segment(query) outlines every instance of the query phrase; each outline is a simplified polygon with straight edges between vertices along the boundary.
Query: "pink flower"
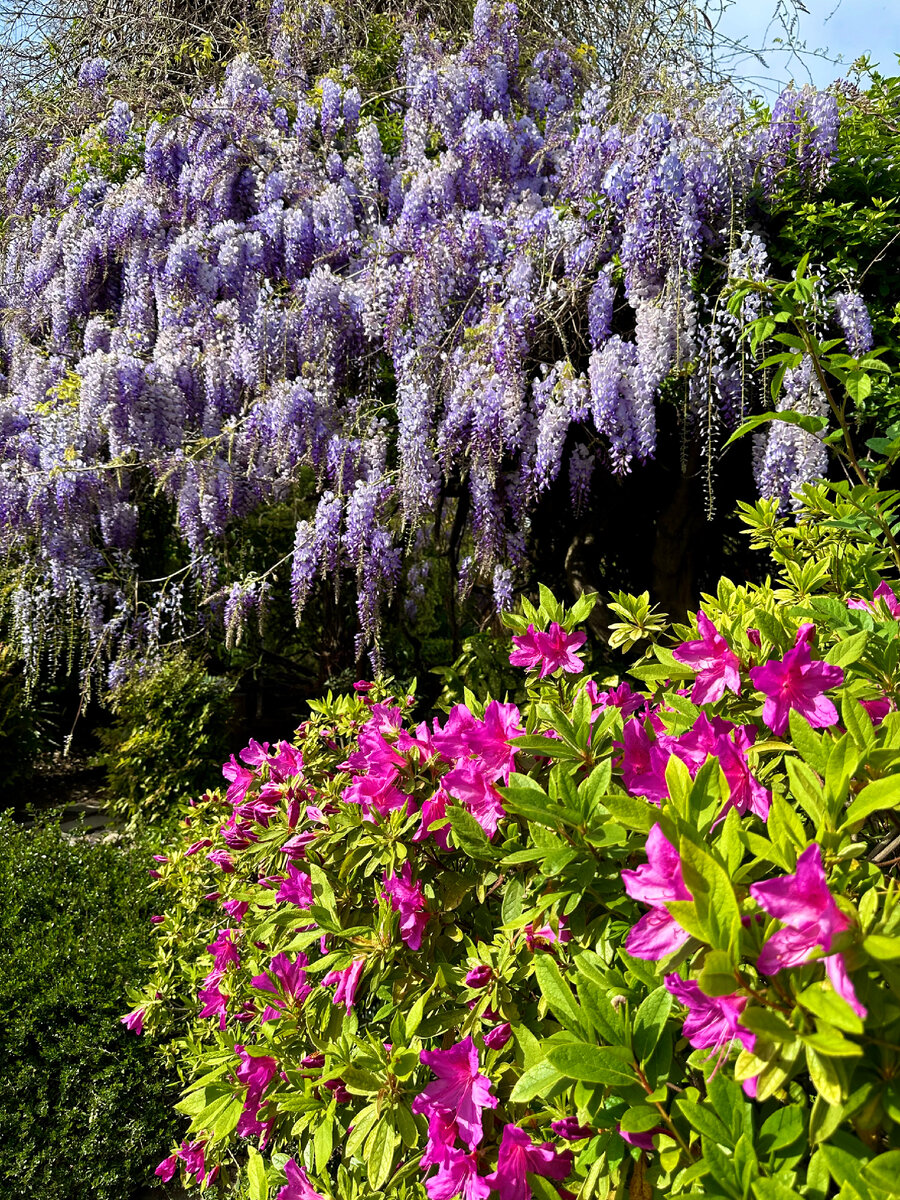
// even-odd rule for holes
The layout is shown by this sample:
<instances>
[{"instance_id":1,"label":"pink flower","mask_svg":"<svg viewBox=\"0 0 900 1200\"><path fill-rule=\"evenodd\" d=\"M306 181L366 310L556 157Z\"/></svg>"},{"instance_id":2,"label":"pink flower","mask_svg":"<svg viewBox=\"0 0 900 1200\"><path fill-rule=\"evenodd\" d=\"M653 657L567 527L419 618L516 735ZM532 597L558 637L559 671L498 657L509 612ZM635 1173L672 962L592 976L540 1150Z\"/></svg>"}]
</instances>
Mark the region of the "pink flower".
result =
<instances>
[{"instance_id":1,"label":"pink flower","mask_svg":"<svg viewBox=\"0 0 900 1200\"><path fill-rule=\"evenodd\" d=\"M450 711L443 730L435 718L432 742L435 750L450 761L465 758L471 751L469 736L478 722L465 704L457 704Z\"/></svg>"},{"instance_id":2,"label":"pink flower","mask_svg":"<svg viewBox=\"0 0 900 1200\"><path fill-rule=\"evenodd\" d=\"M465 982L467 986L473 989L480 989L485 987L490 983L494 976L493 968L486 964L479 964L467 973L465 977Z\"/></svg>"},{"instance_id":3,"label":"pink flower","mask_svg":"<svg viewBox=\"0 0 900 1200\"><path fill-rule=\"evenodd\" d=\"M178 1155L174 1154L161 1161L153 1173L165 1182L169 1182L173 1177L177 1167L178 1161Z\"/></svg>"},{"instance_id":4,"label":"pink flower","mask_svg":"<svg viewBox=\"0 0 900 1200\"><path fill-rule=\"evenodd\" d=\"M534 626L530 624L525 634L512 637L512 642L516 648L510 656L510 664L530 669L540 664L540 679L560 669L570 673L580 673L584 668L584 661L574 653L587 640L584 632L568 634L554 621L546 633L535 631Z\"/></svg>"},{"instance_id":5,"label":"pink flower","mask_svg":"<svg viewBox=\"0 0 900 1200\"><path fill-rule=\"evenodd\" d=\"M496 1171L487 1176L487 1180L498 1193L500 1200L528 1200L532 1193L526 1177L528 1173L558 1180L566 1179L572 1170L573 1156L571 1151L559 1152L548 1141L536 1146L527 1133L515 1125L507 1124L503 1129Z\"/></svg>"},{"instance_id":6,"label":"pink flower","mask_svg":"<svg viewBox=\"0 0 900 1200\"><path fill-rule=\"evenodd\" d=\"M251 983L253 987L273 994L273 999L266 1008L261 1017L261 1023L280 1017L285 1007L289 1005L301 1003L313 989L306 983L305 968L308 960L304 954L298 952L293 963L287 954L281 953L273 957L269 966L268 973L252 977Z\"/></svg>"},{"instance_id":7,"label":"pink flower","mask_svg":"<svg viewBox=\"0 0 900 1200\"><path fill-rule=\"evenodd\" d=\"M697 614L698 629L701 635L701 639L682 643L673 652L673 656L679 661L693 668L698 673L690 696L694 704L713 703L721 699L727 688L739 695L741 688L738 659L725 640L705 613L701 609Z\"/></svg>"},{"instance_id":8,"label":"pink flower","mask_svg":"<svg viewBox=\"0 0 900 1200\"><path fill-rule=\"evenodd\" d=\"M500 1049L507 1044L511 1036L511 1025L508 1021L495 1027L483 1036L483 1040L486 1047L490 1049Z\"/></svg>"},{"instance_id":9,"label":"pink flower","mask_svg":"<svg viewBox=\"0 0 900 1200\"><path fill-rule=\"evenodd\" d=\"M233 873L235 868L233 859L227 850L219 849L211 851L211 852L205 857L226 874Z\"/></svg>"},{"instance_id":10,"label":"pink flower","mask_svg":"<svg viewBox=\"0 0 900 1200\"><path fill-rule=\"evenodd\" d=\"M239 966L239 955L237 947L234 943L235 929L228 928L220 931L215 941L206 947L213 956L214 960L214 970L220 974L230 966Z\"/></svg>"},{"instance_id":11,"label":"pink flower","mask_svg":"<svg viewBox=\"0 0 900 1200\"><path fill-rule=\"evenodd\" d=\"M595 681L589 679L584 686L593 707L591 717L592 721L596 720L600 712L607 708L614 707L621 709L623 718L630 716L646 704L646 696L632 692L630 685L627 681L623 681L618 687L601 692Z\"/></svg>"},{"instance_id":12,"label":"pink flower","mask_svg":"<svg viewBox=\"0 0 900 1200\"><path fill-rule=\"evenodd\" d=\"M857 598L849 599L847 606L851 609L861 609L870 611L878 615L879 611L874 601L882 600L887 608L892 618L896 619L900 618L900 603L893 589L883 581L875 590L873 596L873 601L867 601Z\"/></svg>"},{"instance_id":13,"label":"pink flower","mask_svg":"<svg viewBox=\"0 0 900 1200\"><path fill-rule=\"evenodd\" d=\"M226 800L233 805L238 805L243 801L254 777L253 773L240 765L232 753L229 762L223 765L222 771L223 775L230 783L226 793Z\"/></svg>"},{"instance_id":14,"label":"pink flower","mask_svg":"<svg viewBox=\"0 0 900 1200\"><path fill-rule=\"evenodd\" d=\"M142 1035L145 1012L144 1008L139 1008L119 1018L120 1023L124 1024L128 1030L138 1035Z\"/></svg>"},{"instance_id":15,"label":"pink flower","mask_svg":"<svg viewBox=\"0 0 900 1200\"><path fill-rule=\"evenodd\" d=\"M668 795L665 772L670 755L658 742L650 739L643 724L635 717L625 723L623 730L622 756L618 763L621 767L624 787L632 795L645 797L653 803L660 804Z\"/></svg>"},{"instance_id":16,"label":"pink flower","mask_svg":"<svg viewBox=\"0 0 900 1200\"><path fill-rule=\"evenodd\" d=\"M646 1132L638 1133L627 1132L617 1125L617 1131L624 1141L629 1145L648 1151L652 1151L655 1149L653 1140L655 1134L662 1132L667 1132L662 1128L657 1128Z\"/></svg>"},{"instance_id":17,"label":"pink flower","mask_svg":"<svg viewBox=\"0 0 900 1200\"><path fill-rule=\"evenodd\" d=\"M799 856L796 873L750 885L750 894L763 910L787 926L773 934L763 947L756 966L763 974L774 975L783 969L804 965L820 947L828 956L824 960L826 972L836 992L846 1000L861 1018L867 1016L867 1010L860 1004L847 974L842 953L829 953L836 937L850 927L851 922L838 908L827 884L819 844L813 843Z\"/></svg>"},{"instance_id":18,"label":"pink flower","mask_svg":"<svg viewBox=\"0 0 900 1200\"><path fill-rule=\"evenodd\" d=\"M475 760L469 760L457 764L453 769L443 776L441 783L448 796L460 802L476 819L489 838L496 832L500 818L505 815L500 794L485 775L483 766Z\"/></svg>"},{"instance_id":19,"label":"pink flower","mask_svg":"<svg viewBox=\"0 0 900 1200\"><path fill-rule=\"evenodd\" d=\"M348 967L338 970L332 970L325 975L321 982L322 986L338 985L333 998L333 1003L345 1003L348 1012L354 1007L356 991L365 965L365 959L355 959Z\"/></svg>"},{"instance_id":20,"label":"pink flower","mask_svg":"<svg viewBox=\"0 0 900 1200\"><path fill-rule=\"evenodd\" d=\"M223 908L236 923L240 923L245 915L249 908L249 902L234 900L228 900L223 902Z\"/></svg>"},{"instance_id":21,"label":"pink flower","mask_svg":"<svg viewBox=\"0 0 900 1200\"><path fill-rule=\"evenodd\" d=\"M482 1110L496 1107L497 1099L490 1095L491 1080L479 1073L478 1051L470 1035L461 1042L445 1050L421 1051L420 1060L431 1069L438 1078L413 1100L412 1111L417 1114L424 1113L429 1119L439 1113L455 1121L461 1138L471 1150L478 1144L482 1136Z\"/></svg>"},{"instance_id":22,"label":"pink flower","mask_svg":"<svg viewBox=\"0 0 900 1200\"><path fill-rule=\"evenodd\" d=\"M664 983L667 990L690 1010L683 1026L683 1034L695 1049L711 1049L716 1053L728 1048L735 1038L747 1049L752 1052L755 1044L755 1034L737 1023L746 1005L747 998L736 994L720 997L708 997L694 981L684 981L676 972L665 976Z\"/></svg>"},{"instance_id":23,"label":"pink flower","mask_svg":"<svg viewBox=\"0 0 900 1200\"><path fill-rule=\"evenodd\" d=\"M248 746L240 752L240 759L250 767L257 767L265 763L268 759L269 742L265 742L261 744L253 738L251 738Z\"/></svg>"},{"instance_id":24,"label":"pink flower","mask_svg":"<svg viewBox=\"0 0 900 1200\"><path fill-rule=\"evenodd\" d=\"M295 1159L291 1158L283 1165L288 1183L278 1191L276 1200L325 1200L322 1196L314 1190L304 1170L296 1164Z\"/></svg>"},{"instance_id":25,"label":"pink flower","mask_svg":"<svg viewBox=\"0 0 900 1200\"><path fill-rule=\"evenodd\" d=\"M565 944L571 940L571 932L567 929L565 917L559 916L558 921L558 930L554 931L550 925L546 924L535 931L533 924L529 923L525 926L523 931L525 936L526 946L529 951L533 952L537 949L543 949L555 944Z\"/></svg>"},{"instance_id":26,"label":"pink flower","mask_svg":"<svg viewBox=\"0 0 900 1200\"><path fill-rule=\"evenodd\" d=\"M757 729L753 726L737 726L730 736L720 736L716 740L713 752L718 759L729 786L729 795L724 812L730 807L735 807L742 816L751 811L763 821L767 820L772 793L751 774L747 760L747 751L755 739Z\"/></svg>"},{"instance_id":27,"label":"pink flower","mask_svg":"<svg viewBox=\"0 0 900 1200\"><path fill-rule=\"evenodd\" d=\"M531 669L541 663L543 655L539 644L537 640L538 634L533 625L529 623L526 633L512 637L512 643L515 648L509 658L510 664L527 669Z\"/></svg>"},{"instance_id":28,"label":"pink flower","mask_svg":"<svg viewBox=\"0 0 900 1200\"><path fill-rule=\"evenodd\" d=\"M568 1117L551 1123L550 1128L560 1139L577 1141L590 1137L593 1133L592 1127L581 1125L575 1117Z\"/></svg>"},{"instance_id":29,"label":"pink flower","mask_svg":"<svg viewBox=\"0 0 900 1200\"><path fill-rule=\"evenodd\" d=\"M392 909L400 913L400 930L402 939L410 949L416 950L420 949L424 930L428 919L421 882L412 883L411 864L406 860L399 875L385 876L383 896L390 899Z\"/></svg>"},{"instance_id":30,"label":"pink flower","mask_svg":"<svg viewBox=\"0 0 900 1200\"><path fill-rule=\"evenodd\" d=\"M891 710L891 701L887 698L870 700L861 700L860 702L875 726L880 725Z\"/></svg>"},{"instance_id":31,"label":"pink flower","mask_svg":"<svg viewBox=\"0 0 900 1200\"><path fill-rule=\"evenodd\" d=\"M510 773L514 766L516 751L509 743L511 739L521 736L526 732L520 723L521 715L516 705L493 700L487 705L482 722L474 722L468 733L468 747L475 754L483 766L485 775L493 781L501 778L508 783Z\"/></svg>"},{"instance_id":32,"label":"pink flower","mask_svg":"<svg viewBox=\"0 0 900 1200\"><path fill-rule=\"evenodd\" d=\"M672 901L690 901L692 897L684 882L678 851L663 834L657 823L649 832L646 845L648 862L635 870L625 870L621 872L626 892L632 898L649 905L651 909L629 932L626 941L626 952L637 958L657 960L672 953L686 943L690 936L667 911L664 905Z\"/></svg>"},{"instance_id":33,"label":"pink flower","mask_svg":"<svg viewBox=\"0 0 900 1200\"><path fill-rule=\"evenodd\" d=\"M486 1200L491 1190L487 1179L478 1174L477 1156L473 1153L467 1154L450 1146L445 1152L436 1174L427 1180L425 1185L429 1200L450 1200L454 1197L460 1197L464 1200Z\"/></svg>"},{"instance_id":34,"label":"pink flower","mask_svg":"<svg viewBox=\"0 0 900 1200\"><path fill-rule=\"evenodd\" d=\"M839 719L834 704L823 694L828 690L839 685L844 677L842 668L819 661L812 661L809 644L815 632L813 623L803 623L798 630L795 645L781 660L772 660L751 670L750 677L755 688L766 695L762 719L777 736L783 735L788 727L790 709L796 709L815 729L830 726Z\"/></svg>"},{"instance_id":35,"label":"pink flower","mask_svg":"<svg viewBox=\"0 0 900 1200\"><path fill-rule=\"evenodd\" d=\"M412 840L416 842L422 841L429 837L433 838L441 849L445 851L449 850L449 824L431 831L429 827L445 818L447 795L440 787L429 800L423 801L421 812L421 822Z\"/></svg>"},{"instance_id":36,"label":"pink flower","mask_svg":"<svg viewBox=\"0 0 900 1200\"><path fill-rule=\"evenodd\" d=\"M276 902L290 902L303 909L309 909L313 903L312 885L310 876L291 863L288 869L288 876L283 880L275 898Z\"/></svg>"},{"instance_id":37,"label":"pink flower","mask_svg":"<svg viewBox=\"0 0 900 1200\"><path fill-rule=\"evenodd\" d=\"M314 1190L304 1170L297 1165L292 1157L284 1164L284 1168L288 1183L278 1191L276 1200L325 1200L322 1196Z\"/></svg>"},{"instance_id":38,"label":"pink flower","mask_svg":"<svg viewBox=\"0 0 900 1200\"><path fill-rule=\"evenodd\" d=\"M228 996L222 993L218 986L218 981L207 987L198 990L198 999L202 1007L198 1014L199 1018L219 1017L220 1029L224 1030L226 1022Z\"/></svg>"},{"instance_id":39,"label":"pink flower","mask_svg":"<svg viewBox=\"0 0 900 1200\"><path fill-rule=\"evenodd\" d=\"M251 1055L241 1044L235 1044L234 1049L241 1061L235 1071L236 1078L246 1089L244 1108L235 1132L240 1136L256 1136L267 1133L272 1123L262 1123L257 1118L257 1114L262 1104L262 1096L278 1069L275 1059L266 1055Z\"/></svg>"},{"instance_id":40,"label":"pink flower","mask_svg":"<svg viewBox=\"0 0 900 1200\"><path fill-rule=\"evenodd\" d=\"M213 844L209 838L204 838L195 842L185 850L185 856L191 856Z\"/></svg>"}]
</instances>

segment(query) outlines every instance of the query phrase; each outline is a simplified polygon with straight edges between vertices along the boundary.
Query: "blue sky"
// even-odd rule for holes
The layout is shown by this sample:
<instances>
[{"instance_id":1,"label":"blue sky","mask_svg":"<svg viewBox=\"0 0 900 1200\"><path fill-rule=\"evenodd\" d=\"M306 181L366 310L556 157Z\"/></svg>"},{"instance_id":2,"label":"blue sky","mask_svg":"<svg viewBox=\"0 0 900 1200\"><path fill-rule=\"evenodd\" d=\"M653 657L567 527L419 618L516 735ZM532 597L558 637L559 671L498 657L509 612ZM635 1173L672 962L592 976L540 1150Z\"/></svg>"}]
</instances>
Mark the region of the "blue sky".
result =
<instances>
[{"instance_id":1,"label":"blue sky","mask_svg":"<svg viewBox=\"0 0 900 1200\"><path fill-rule=\"evenodd\" d=\"M900 0L802 0L809 13L798 12L800 41L805 42L807 51L827 51L830 58L841 56L847 65L867 52L885 75L900 75L900 66L893 54L900 51ZM792 78L799 83L811 80L822 87L847 71L846 67L807 53L800 62L778 46L773 39L784 36L781 26L771 20L778 0L735 0L724 14L718 29L733 38L744 37L754 49L767 45L766 68L751 58L743 59L736 71L749 78L759 90L769 91ZM790 0L782 0L791 7Z\"/></svg>"}]
</instances>

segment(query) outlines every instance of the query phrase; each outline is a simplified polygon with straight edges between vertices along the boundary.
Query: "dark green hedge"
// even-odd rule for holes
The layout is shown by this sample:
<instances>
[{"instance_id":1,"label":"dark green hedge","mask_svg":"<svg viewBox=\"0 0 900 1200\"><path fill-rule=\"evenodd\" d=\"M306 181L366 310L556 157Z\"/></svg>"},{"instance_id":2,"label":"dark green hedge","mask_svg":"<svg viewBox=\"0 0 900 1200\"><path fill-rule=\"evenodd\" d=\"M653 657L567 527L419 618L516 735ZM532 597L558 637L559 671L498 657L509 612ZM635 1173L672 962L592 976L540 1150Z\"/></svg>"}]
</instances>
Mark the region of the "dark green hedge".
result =
<instances>
[{"instance_id":1,"label":"dark green hedge","mask_svg":"<svg viewBox=\"0 0 900 1200\"><path fill-rule=\"evenodd\" d=\"M140 963L147 945L150 913L145 885L147 864L139 853L68 837L53 823L24 828L0 812L0 1198L38 1200L131 1200L153 1176L153 1168L166 1152L174 1129L169 1109L175 1084L163 1076L150 1044L126 1030L116 1019L126 1011L125 986L140 977Z\"/></svg>"}]
</instances>

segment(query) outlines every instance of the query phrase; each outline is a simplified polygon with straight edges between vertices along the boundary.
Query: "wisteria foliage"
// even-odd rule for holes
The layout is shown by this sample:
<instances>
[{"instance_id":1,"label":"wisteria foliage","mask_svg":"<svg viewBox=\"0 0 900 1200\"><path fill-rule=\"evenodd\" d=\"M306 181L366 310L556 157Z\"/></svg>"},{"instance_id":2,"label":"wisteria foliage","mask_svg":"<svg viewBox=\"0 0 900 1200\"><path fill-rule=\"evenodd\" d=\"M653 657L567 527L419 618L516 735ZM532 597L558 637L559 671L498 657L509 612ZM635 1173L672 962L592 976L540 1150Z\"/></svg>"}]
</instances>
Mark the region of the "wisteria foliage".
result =
<instances>
[{"instance_id":1,"label":"wisteria foliage","mask_svg":"<svg viewBox=\"0 0 900 1200\"><path fill-rule=\"evenodd\" d=\"M142 515L136 480L168 497L191 564L179 578L180 596L220 596L232 632L266 593L266 580L229 578L216 551L229 527L263 504L292 496L301 471L315 479L319 507L297 527L289 584L298 615L318 580L356 576L361 646L376 640L382 603L400 581L414 595L430 553L446 547L451 528L468 530L461 583L493 579L499 603L509 603L535 503L558 478L567 479L574 507L585 504L595 471L622 473L654 455L659 387L674 370L691 374L691 406L709 429L732 426L743 405L734 339L709 320L713 305L698 284L701 268L740 242L752 191L772 193L789 165L820 184L836 154L837 108L834 98L808 90L784 94L766 126L748 124L733 94L709 97L685 83L677 109L647 114L627 129L610 119L603 87L586 83L578 54L550 47L526 62L517 43L515 9L478 2L471 34L455 49L424 34L405 40L398 88L389 99L362 96L347 67L316 81L291 68L290 39L275 29L273 71L242 57L230 64L220 90L195 98L183 113L140 127L95 59L82 72L83 103L94 125L82 139L44 137L7 146L0 422L0 525L3 550L19 572L10 612L26 651L40 625L73 613L96 663L151 635L173 594L138 588L134 549ZM398 145L384 140L387 126L403 131Z\"/></svg>"}]
</instances>

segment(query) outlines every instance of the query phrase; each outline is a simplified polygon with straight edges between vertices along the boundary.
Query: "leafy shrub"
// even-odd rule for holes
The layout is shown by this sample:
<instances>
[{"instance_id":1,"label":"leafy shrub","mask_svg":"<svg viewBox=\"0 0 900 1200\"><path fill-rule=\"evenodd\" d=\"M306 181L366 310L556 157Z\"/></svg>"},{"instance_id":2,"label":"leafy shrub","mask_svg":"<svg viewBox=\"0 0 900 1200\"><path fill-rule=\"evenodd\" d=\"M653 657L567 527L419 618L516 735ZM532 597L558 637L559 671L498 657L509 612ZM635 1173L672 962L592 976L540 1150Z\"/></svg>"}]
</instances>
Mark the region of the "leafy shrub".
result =
<instances>
[{"instance_id":1,"label":"leafy shrub","mask_svg":"<svg viewBox=\"0 0 900 1200\"><path fill-rule=\"evenodd\" d=\"M29 776L33 762L39 751L41 742L38 717L27 699L22 661L8 645L0 643L0 798L13 800L17 786Z\"/></svg>"},{"instance_id":2,"label":"leafy shrub","mask_svg":"<svg viewBox=\"0 0 900 1200\"><path fill-rule=\"evenodd\" d=\"M143 863L130 853L68 837L52 823L25 829L0 812L0 1103L0 1196L47 1200L121 1200L135 1195L170 1131L170 1086L160 1074L150 1046L137 1041L119 1024L121 988L148 948L149 911Z\"/></svg>"},{"instance_id":3,"label":"leafy shrub","mask_svg":"<svg viewBox=\"0 0 900 1200\"><path fill-rule=\"evenodd\" d=\"M158 669L142 677L131 677L110 693L109 700L114 719L110 726L98 732L104 750L95 760L106 768L112 809L128 818L131 825L160 821L181 800L201 789L225 752L233 712L232 697L233 685L230 680L209 675L201 664L180 651L166 659Z\"/></svg>"},{"instance_id":4,"label":"leafy shrub","mask_svg":"<svg viewBox=\"0 0 900 1200\"><path fill-rule=\"evenodd\" d=\"M183 1065L193 1080L179 1106L191 1125L157 1171L281 1200L379 1195L554 1200L553 1179L580 1197L674 1195L766 1199L887 1196L900 1158L896 1077L900 1064L900 922L895 887L880 864L896 854L894 815L900 802L900 604L886 585L857 599L722 581L690 625L649 624L645 598L616 596L620 643L651 647L629 670L641 690L614 679L599 684L583 675L576 627L592 607L587 597L567 613L544 588L540 606L506 618L516 637L511 663L529 671L516 704L467 693L445 720L411 727L404 715L414 701L377 684L315 705L294 746L251 744L226 765L227 794L205 794L158 868L158 964L133 1018L154 1030L183 1035Z\"/></svg>"}]
</instances>

